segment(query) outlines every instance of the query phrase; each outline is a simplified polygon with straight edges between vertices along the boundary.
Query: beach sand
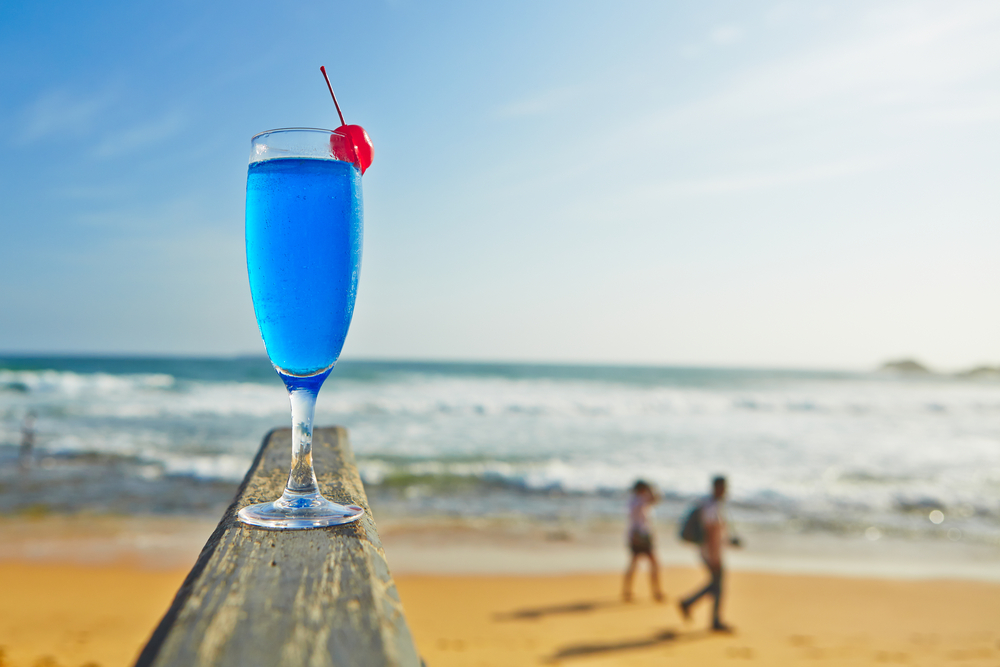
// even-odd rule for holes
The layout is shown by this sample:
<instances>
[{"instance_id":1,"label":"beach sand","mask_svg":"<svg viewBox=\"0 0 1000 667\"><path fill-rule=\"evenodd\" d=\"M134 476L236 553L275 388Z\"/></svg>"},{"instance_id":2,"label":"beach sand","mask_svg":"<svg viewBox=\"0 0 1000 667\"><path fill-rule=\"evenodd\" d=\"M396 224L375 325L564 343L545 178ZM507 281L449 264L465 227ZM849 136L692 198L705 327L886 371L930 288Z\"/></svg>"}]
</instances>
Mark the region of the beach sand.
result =
<instances>
[{"instance_id":1,"label":"beach sand","mask_svg":"<svg viewBox=\"0 0 1000 667\"><path fill-rule=\"evenodd\" d=\"M646 594L630 605L619 600L620 577L609 574L554 576L399 577L398 588L423 657L434 667L468 665L497 666L554 664L592 667L618 665L725 665L752 662L768 665L1000 665L1000 585L950 581L893 581L737 572L729 576L726 615L737 631L732 636L706 632L709 615L708 602L695 612L693 622L685 625L675 607L676 593L690 590L701 582L701 573L693 569L670 569L664 572L664 588L674 594L666 604L652 603Z\"/></svg>"},{"instance_id":2,"label":"beach sand","mask_svg":"<svg viewBox=\"0 0 1000 667\"><path fill-rule=\"evenodd\" d=\"M420 574L421 564L389 530L386 549L417 644L429 667L492 665L725 665L752 662L769 665L1000 665L1000 584L966 580L910 580L733 571L728 574L725 616L738 630L731 636L706 633L708 603L696 610L694 622L686 625L676 612L676 597L698 585L704 575L696 568L670 566L663 573L667 604L650 602L645 571L636 574L636 603L621 603L618 573ZM86 522L50 519L0 523L0 664L4 667L110 667L130 665L169 604L212 526L208 522L103 520L94 531ZM465 531L450 541L468 553L477 540L502 561L506 542L495 535ZM580 546L563 542L539 545L540 551L571 553ZM441 553L450 549L447 532L437 534L421 558L434 546ZM513 560L525 558L523 547L509 551Z\"/></svg>"},{"instance_id":3,"label":"beach sand","mask_svg":"<svg viewBox=\"0 0 1000 667\"><path fill-rule=\"evenodd\" d=\"M153 570L137 564L91 565L0 561L0 667L111 667L131 665L166 609L187 573L187 569Z\"/></svg>"}]
</instances>

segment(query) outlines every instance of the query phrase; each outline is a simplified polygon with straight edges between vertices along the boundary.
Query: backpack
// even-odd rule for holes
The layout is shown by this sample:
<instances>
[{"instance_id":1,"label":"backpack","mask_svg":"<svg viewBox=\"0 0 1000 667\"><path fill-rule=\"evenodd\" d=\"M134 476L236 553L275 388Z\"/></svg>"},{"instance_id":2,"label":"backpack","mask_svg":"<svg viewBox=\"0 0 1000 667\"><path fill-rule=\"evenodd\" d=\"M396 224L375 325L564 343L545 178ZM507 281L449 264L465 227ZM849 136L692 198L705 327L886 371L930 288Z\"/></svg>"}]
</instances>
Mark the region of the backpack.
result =
<instances>
[{"instance_id":1,"label":"backpack","mask_svg":"<svg viewBox=\"0 0 1000 667\"><path fill-rule=\"evenodd\" d=\"M705 532L701 514L703 507L703 503L698 503L690 509L680 524L679 538L683 541L695 544L703 544L705 537Z\"/></svg>"}]
</instances>

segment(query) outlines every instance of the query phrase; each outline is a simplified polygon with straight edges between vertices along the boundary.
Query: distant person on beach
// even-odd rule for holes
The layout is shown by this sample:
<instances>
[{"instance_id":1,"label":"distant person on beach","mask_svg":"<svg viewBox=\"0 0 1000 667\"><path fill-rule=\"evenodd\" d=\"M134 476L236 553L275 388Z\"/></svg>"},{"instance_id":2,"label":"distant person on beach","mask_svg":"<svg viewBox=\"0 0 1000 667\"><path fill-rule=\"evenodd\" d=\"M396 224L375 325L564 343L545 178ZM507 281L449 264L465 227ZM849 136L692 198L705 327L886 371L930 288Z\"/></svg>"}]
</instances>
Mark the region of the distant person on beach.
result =
<instances>
[{"instance_id":1,"label":"distant person on beach","mask_svg":"<svg viewBox=\"0 0 1000 667\"><path fill-rule=\"evenodd\" d=\"M30 462L35 442L35 412L29 410L26 415L22 423L21 436L22 435L18 459L22 468L27 468Z\"/></svg>"},{"instance_id":2,"label":"distant person on beach","mask_svg":"<svg viewBox=\"0 0 1000 667\"><path fill-rule=\"evenodd\" d=\"M659 602L663 600L659 582L658 563L654 554L653 539L650 523L653 505L659 500L651 487L646 481L638 480L634 485L628 502L629 521L628 542L631 553L631 559L624 576L623 599L628 603L632 598L632 582L637 563L642 556L649 559L651 586L654 599Z\"/></svg>"},{"instance_id":3,"label":"distant person on beach","mask_svg":"<svg viewBox=\"0 0 1000 667\"><path fill-rule=\"evenodd\" d=\"M720 612L722 596L723 566L722 554L723 546L727 541L733 546L740 547L740 541L737 537L728 538L724 507L727 488L727 483L725 477L717 476L712 480L712 495L701 502L693 509L683 524L680 538L700 545L700 555L709 572L710 579L707 585L679 602L680 611L685 620L690 620L690 608L705 595L711 594L713 598L712 630L719 632L731 632L732 628L721 620Z\"/></svg>"}]
</instances>

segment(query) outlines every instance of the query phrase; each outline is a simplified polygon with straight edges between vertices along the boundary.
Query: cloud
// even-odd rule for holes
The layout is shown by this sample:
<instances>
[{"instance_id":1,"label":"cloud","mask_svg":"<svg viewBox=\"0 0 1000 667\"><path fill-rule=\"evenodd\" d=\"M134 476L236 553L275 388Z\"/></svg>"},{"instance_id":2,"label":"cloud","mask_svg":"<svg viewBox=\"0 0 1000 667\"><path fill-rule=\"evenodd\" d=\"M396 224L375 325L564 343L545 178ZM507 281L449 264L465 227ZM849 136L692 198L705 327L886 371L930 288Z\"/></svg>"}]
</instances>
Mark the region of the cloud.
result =
<instances>
[{"instance_id":1,"label":"cloud","mask_svg":"<svg viewBox=\"0 0 1000 667\"><path fill-rule=\"evenodd\" d=\"M866 158L842 160L810 165L788 170L765 172L755 172L708 178L671 181L648 188L648 193L660 196L697 196L741 193L832 180L887 168L891 165L891 160L878 156Z\"/></svg>"},{"instance_id":2,"label":"cloud","mask_svg":"<svg viewBox=\"0 0 1000 667\"><path fill-rule=\"evenodd\" d=\"M742 40L745 31L742 27L732 24L724 24L716 27L703 38L699 38L698 41L685 44L680 46L678 52L683 59L693 59L701 57L714 47L726 47Z\"/></svg>"},{"instance_id":3,"label":"cloud","mask_svg":"<svg viewBox=\"0 0 1000 667\"><path fill-rule=\"evenodd\" d=\"M113 96L107 93L99 95L85 97L75 96L63 90L53 90L44 94L26 108L23 114L24 121L18 136L18 144L27 145L56 135L69 135L78 136L91 130L97 120L113 103Z\"/></svg>"},{"instance_id":4,"label":"cloud","mask_svg":"<svg viewBox=\"0 0 1000 667\"><path fill-rule=\"evenodd\" d=\"M102 158L115 157L136 151L161 142L173 136L183 129L186 123L185 115L176 110L173 110L159 117L146 122L114 133L108 134L94 150L95 156Z\"/></svg>"},{"instance_id":5,"label":"cloud","mask_svg":"<svg viewBox=\"0 0 1000 667\"><path fill-rule=\"evenodd\" d=\"M721 197L787 189L807 185L824 183L885 170L897 163L884 155L871 155L866 157L810 163L780 168L773 167L694 178L673 178L651 174L643 182L627 185L609 192L600 192L579 201L573 201L561 208L563 217L574 221L637 218L659 215L664 202L688 198L692 199L705 198L716 200Z\"/></svg>"},{"instance_id":6,"label":"cloud","mask_svg":"<svg viewBox=\"0 0 1000 667\"><path fill-rule=\"evenodd\" d=\"M101 201L112 200L121 196L126 193L126 189L118 185L104 185L98 186L76 185L71 185L54 189L53 195L67 199L81 201Z\"/></svg>"},{"instance_id":7,"label":"cloud","mask_svg":"<svg viewBox=\"0 0 1000 667\"><path fill-rule=\"evenodd\" d=\"M732 25L724 25L716 28L711 32L710 37L711 42L716 45L721 46L729 45L738 41L742 38L744 30L738 26Z\"/></svg>"},{"instance_id":8,"label":"cloud","mask_svg":"<svg viewBox=\"0 0 1000 667\"><path fill-rule=\"evenodd\" d=\"M586 188L578 195L589 203L598 198L591 185L599 177L619 199L635 199L643 205L626 204L636 210L670 199L787 189L869 173L881 176L886 168L920 160L919 172L929 178L935 158L949 155L929 143L939 128L977 133L1000 122L1000 95L994 82L1000 69L1000 40L994 39L1000 24L1000 5L984 2L963 4L951 9L935 4L892 4L893 11L864 10L831 34L801 42L796 39L780 56L748 62L701 97L665 97L659 105L605 127L584 145L568 142L547 153L547 169L509 178L509 192L547 197L549 192ZM542 95L534 100L541 107Z\"/></svg>"},{"instance_id":9,"label":"cloud","mask_svg":"<svg viewBox=\"0 0 1000 667\"><path fill-rule=\"evenodd\" d=\"M755 141L752 132L775 139L767 149L773 153L798 153L806 149L826 152L826 159L845 158L844 151L872 149L861 145L866 141L878 143L882 152L895 140L897 149L904 150L900 136L945 125L979 124L1000 121L1000 98L994 82L1000 73L1000 4L985 2L960 5L958 9L929 4L856 16L850 31L835 41L795 51L743 71L741 75L702 98L666 106L621 126L614 135L604 135L609 149L620 146L644 146L648 151L662 151L681 143L706 142L722 136L745 147Z\"/></svg>"},{"instance_id":10,"label":"cloud","mask_svg":"<svg viewBox=\"0 0 1000 667\"><path fill-rule=\"evenodd\" d=\"M165 233L180 236L189 233L191 229L197 229L214 224L210 205L203 199L189 195L185 195L162 201L135 206L120 205L99 210L79 213L74 217L77 223L94 231L104 230L117 235L122 234L133 237L154 235L160 237Z\"/></svg>"},{"instance_id":11,"label":"cloud","mask_svg":"<svg viewBox=\"0 0 1000 667\"><path fill-rule=\"evenodd\" d=\"M860 20L855 38L834 47L807 52L752 72L708 102L716 105L751 113L827 105L830 101L866 109L874 106L907 105L952 92L947 88L994 74L1000 67L1000 40L996 39L1000 9L994 2L964 6L962 11L946 8L932 12L907 9L868 15Z\"/></svg>"},{"instance_id":12,"label":"cloud","mask_svg":"<svg viewBox=\"0 0 1000 667\"><path fill-rule=\"evenodd\" d=\"M496 115L502 118L515 118L537 116L552 113L576 101L586 92L584 86L567 86L553 89L534 96L503 105L497 110Z\"/></svg>"}]
</instances>

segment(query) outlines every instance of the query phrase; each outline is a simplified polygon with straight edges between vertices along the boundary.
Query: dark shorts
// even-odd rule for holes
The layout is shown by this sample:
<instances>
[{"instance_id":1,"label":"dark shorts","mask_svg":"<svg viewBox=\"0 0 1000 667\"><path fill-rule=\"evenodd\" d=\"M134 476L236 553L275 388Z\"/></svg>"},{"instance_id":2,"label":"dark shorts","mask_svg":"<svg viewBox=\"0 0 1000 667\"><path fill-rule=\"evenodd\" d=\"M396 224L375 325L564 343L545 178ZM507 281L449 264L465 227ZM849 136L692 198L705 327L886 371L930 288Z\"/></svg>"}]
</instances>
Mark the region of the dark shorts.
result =
<instances>
[{"instance_id":1,"label":"dark shorts","mask_svg":"<svg viewBox=\"0 0 1000 667\"><path fill-rule=\"evenodd\" d=\"M637 531L631 531L629 538L629 546L633 555L652 555L653 547L653 540L650 534Z\"/></svg>"}]
</instances>

